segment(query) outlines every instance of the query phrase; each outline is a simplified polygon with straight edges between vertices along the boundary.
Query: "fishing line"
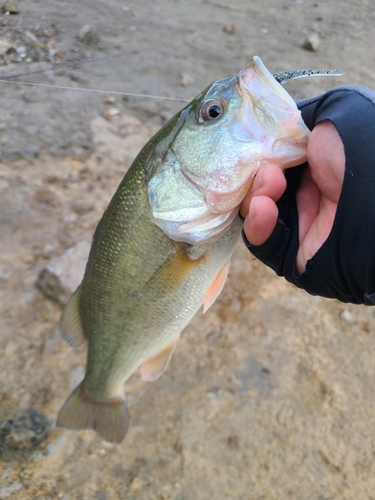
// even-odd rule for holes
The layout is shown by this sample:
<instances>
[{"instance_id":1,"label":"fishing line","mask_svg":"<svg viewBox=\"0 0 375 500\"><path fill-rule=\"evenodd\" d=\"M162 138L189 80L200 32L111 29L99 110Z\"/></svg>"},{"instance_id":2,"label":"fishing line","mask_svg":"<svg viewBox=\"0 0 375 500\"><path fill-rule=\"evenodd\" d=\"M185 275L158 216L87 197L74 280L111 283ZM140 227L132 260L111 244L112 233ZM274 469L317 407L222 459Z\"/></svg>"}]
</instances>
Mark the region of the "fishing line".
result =
<instances>
[{"instance_id":1,"label":"fishing line","mask_svg":"<svg viewBox=\"0 0 375 500\"><path fill-rule=\"evenodd\" d=\"M0 83L6 83L42 87L53 88L63 90L71 90L91 92L105 94L119 95L133 97L139 97L177 101L182 102L190 102L190 99L175 98L160 96L121 92L117 91L110 91L95 89L76 87L62 86L47 84L27 82L17 81L11 80L14 78L59 70L59 69L74 68L87 64L97 63L105 60L123 57L130 54L122 52L122 53L80 61L70 62L54 65L48 68L41 69L30 71L5 75L0 75ZM130 53L132 54L139 53L139 49Z\"/></svg>"},{"instance_id":2,"label":"fishing line","mask_svg":"<svg viewBox=\"0 0 375 500\"><path fill-rule=\"evenodd\" d=\"M7 80L19 77L27 76L40 73L44 73L68 68L73 69L83 65L96 63L111 59L137 54L139 51L128 52L117 54L112 54L107 56L92 58L85 60L70 61L66 63L55 64L47 68L28 71L24 72L16 73L5 75L0 75L0 80Z\"/></svg>"},{"instance_id":3,"label":"fishing line","mask_svg":"<svg viewBox=\"0 0 375 500\"><path fill-rule=\"evenodd\" d=\"M0 76L0 83L6 83L37 87L52 88L62 90L69 90L89 92L104 94L108 94L142 98L158 99L182 102L190 102L190 99L177 98L152 95L112 91L79 87L74 87L37 83L10 80L9 78L14 78L49 71L53 71L61 68L74 67L117 57L121 57L125 54L116 54L100 58L92 59L85 61L80 61L58 65L56 65L50 68L9 75ZM344 73L338 70L307 69L305 70L293 70L281 72L273 74L274 78L281 84L284 84L296 78L316 76L342 76Z\"/></svg>"},{"instance_id":4,"label":"fishing line","mask_svg":"<svg viewBox=\"0 0 375 500\"><path fill-rule=\"evenodd\" d=\"M16 81L10 80L1 80L0 78L0 83L6 83L24 85L42 87L64 90L84 91L105 94L118 95L134 97L138 97L158 99L177 101L184 102L190 102L189 99L176 98L152 95L139 94L105 90L76 87L63 86L46 84L39 83L25 82Z\"/></svg>"}]
</instances>

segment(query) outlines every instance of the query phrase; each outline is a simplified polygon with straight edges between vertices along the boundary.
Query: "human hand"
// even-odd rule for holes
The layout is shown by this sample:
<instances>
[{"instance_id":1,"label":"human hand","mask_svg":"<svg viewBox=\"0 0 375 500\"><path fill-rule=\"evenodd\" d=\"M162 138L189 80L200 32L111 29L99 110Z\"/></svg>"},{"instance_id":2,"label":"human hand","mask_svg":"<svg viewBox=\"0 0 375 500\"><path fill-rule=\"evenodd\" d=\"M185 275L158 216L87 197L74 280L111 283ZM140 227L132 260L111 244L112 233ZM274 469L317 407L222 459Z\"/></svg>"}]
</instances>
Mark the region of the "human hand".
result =
<instances>
[{"instance_id":1,"label":"human hand","mask_svg":"<svg viewBox=\"0 0 375 500\"><path fill-rule=\"evenodd\" d=\"M240 208L244 221L243 239L250 252L256 257L294 285L312 294L358 304L375 305L375 92L362 87L340 87L312 99L297 103L305 123L312 132L307 147L307 164L287 169L284 175L276 165L266 165L259 170L252 188L243 201Z\"/></svg>"},{"instance_id":2,"label":"human hand","mask_svg":"<svg viewBox=\"0 0 375 500\"><path fill-rule=\"evenodd\" d=\"M345 162L344 146L335 126L330 121L325 121L318 124L312 131L307 148L307 156L308 166L302 174L300 184L296 194L296 199L298 214L299 240L299 246L296 259L296 266L299 273L304 271L306 263L317 251L325 241L331 231L344 178ZM240 207L241 215L245 218L244 225L244 232L247 239L253 246L261 245L269 238L275 227L279 212L276 203L285 190L286 186L285 176L277 165L269 164L262 167L255 178L251 189L246 196Z\"/></svg>"}]
</instances>

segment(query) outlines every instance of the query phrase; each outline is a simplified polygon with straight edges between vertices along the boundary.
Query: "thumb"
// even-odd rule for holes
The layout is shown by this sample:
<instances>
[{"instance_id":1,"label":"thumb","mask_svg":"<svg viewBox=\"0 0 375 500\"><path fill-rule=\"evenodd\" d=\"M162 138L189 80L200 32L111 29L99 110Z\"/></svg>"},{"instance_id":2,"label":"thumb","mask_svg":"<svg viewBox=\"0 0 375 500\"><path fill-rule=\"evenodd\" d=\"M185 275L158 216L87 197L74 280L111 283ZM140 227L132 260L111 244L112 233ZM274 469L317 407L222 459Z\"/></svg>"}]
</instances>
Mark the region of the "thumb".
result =
<instances>
[{"instance_id":1,"label":"thumb","mask_svg":"<svg viewBox=\"0 0 375 500\"><path fill-rule=\"evenodd\" d=\"M254 196L251 200L248 214L245 219L243 229L247 239L250 242L255 246L263 244L271 235L276 224L278 216L278 209L275 202L270 198L266 196Z\"/></svg>"}]
</instances>

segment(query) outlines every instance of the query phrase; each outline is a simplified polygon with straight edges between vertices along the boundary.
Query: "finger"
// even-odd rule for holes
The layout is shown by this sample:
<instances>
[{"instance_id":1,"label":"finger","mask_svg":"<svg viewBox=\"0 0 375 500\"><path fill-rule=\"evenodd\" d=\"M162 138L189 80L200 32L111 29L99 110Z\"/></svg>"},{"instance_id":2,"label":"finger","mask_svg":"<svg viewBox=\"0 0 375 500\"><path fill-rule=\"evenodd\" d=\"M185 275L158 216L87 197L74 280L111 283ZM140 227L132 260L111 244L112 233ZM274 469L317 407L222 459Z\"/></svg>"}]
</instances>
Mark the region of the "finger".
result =
<instances>
[{"instance_id":1,"label":"finger","mask_svg":"<svg viewBox=\"0 0 375 500\"><path fill-rule=\"evenodd\" d=\"M307 234L301 242L297 255L296 264L298 272L301 273L305 270L306 262L313 257L329 236L332 228L337 207L337 203L327 198L323 198L321 203L320 210L318 215L313 222Z\"/></svg>"},{"instance_id":2,"label":"finger","mask_svg":"<svg viewBox=\"0 0 375 500\"><path fill-rule=\"evenodd\" d=\"M276 225L278 214L278 210L275 202L268 197L264 196L254 196L250 203L249 212L244 222L244 232L247 239L251 244L257 246L263 244L270 236Z\"/></svg>"},{"instance_id":3,"label":"finger","mask_svg":"<svg viewBox=\"0 0 375 500\"><path fill-rule=\"evenodd\" d=\"M265 196L270 198L271 200L276 201L281 197L286 188L286 182L284 174L278 165L274 164L267 164L260 168L255 178L251 188L245 197L240 207L241 216L245 217L249 210L251 200L256 196Z\"/></svg>"},{"instance_id":4,"label":"finger","mask_svg":"<svg viewBox=\"0 0 375 500\"><path fill-rule=\"evenodd\" d=\"M312 177L310 169L308 168L303 172L298 190L296 194L296 199L299 217L299 240L301 244L306 236L319 213L321 200L321 193L318 187Z\"/></svg>"},{"instance_id":5,"label":"finger","mask_svg":"<svg viewBox=\"0 0 375 500\"><path fill-rule=\"evenodd\" d=\"M337 202L341 193L343 183L345 167L345 157L344 146L336 128L330 121L323 121L314 128L309 139L307 151L307 158L311 171L312 177L321 191L323 195L333 201Z\"/></svg>"},{"instance_id":6,"label":"finger","mask_svg":"<svg viewBox=\"0 0 375 500\"><path fill-rule=\"evenodd\" d=\"M309 164L309 169L305 171L301 179L301 183L296 197L299 216L299 231L300 245L297 255L296 263L298 272L303 273L307 260L313 257L326 240L331 232L343 183L345 167L345 155L343 143L334 125L327 120L317 125L313 130L309 139L307 155Z\"/></svg>"}]
</instances>

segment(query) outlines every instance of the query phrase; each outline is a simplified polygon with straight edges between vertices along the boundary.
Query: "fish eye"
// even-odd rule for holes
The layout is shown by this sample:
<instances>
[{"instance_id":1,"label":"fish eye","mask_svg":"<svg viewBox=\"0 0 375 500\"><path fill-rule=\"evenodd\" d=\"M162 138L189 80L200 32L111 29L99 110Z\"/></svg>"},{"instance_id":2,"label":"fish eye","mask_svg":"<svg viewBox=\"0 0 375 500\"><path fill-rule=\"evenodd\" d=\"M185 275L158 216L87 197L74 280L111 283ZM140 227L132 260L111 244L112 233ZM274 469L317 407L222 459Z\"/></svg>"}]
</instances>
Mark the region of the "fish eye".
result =
<instances>
[{"instance_id":1,"label":"fish eye","mask_svg":"<svg viewBox=\"0 0 375 500\"><path fill-rule=\"evenodd\" d=\"M222 114L224 110L222 103L219 101L215 100L213 101L209 101L203 104L203 105L200 112L200 123L214 120L220 117Z\"/></svg>"}]
</instances>

